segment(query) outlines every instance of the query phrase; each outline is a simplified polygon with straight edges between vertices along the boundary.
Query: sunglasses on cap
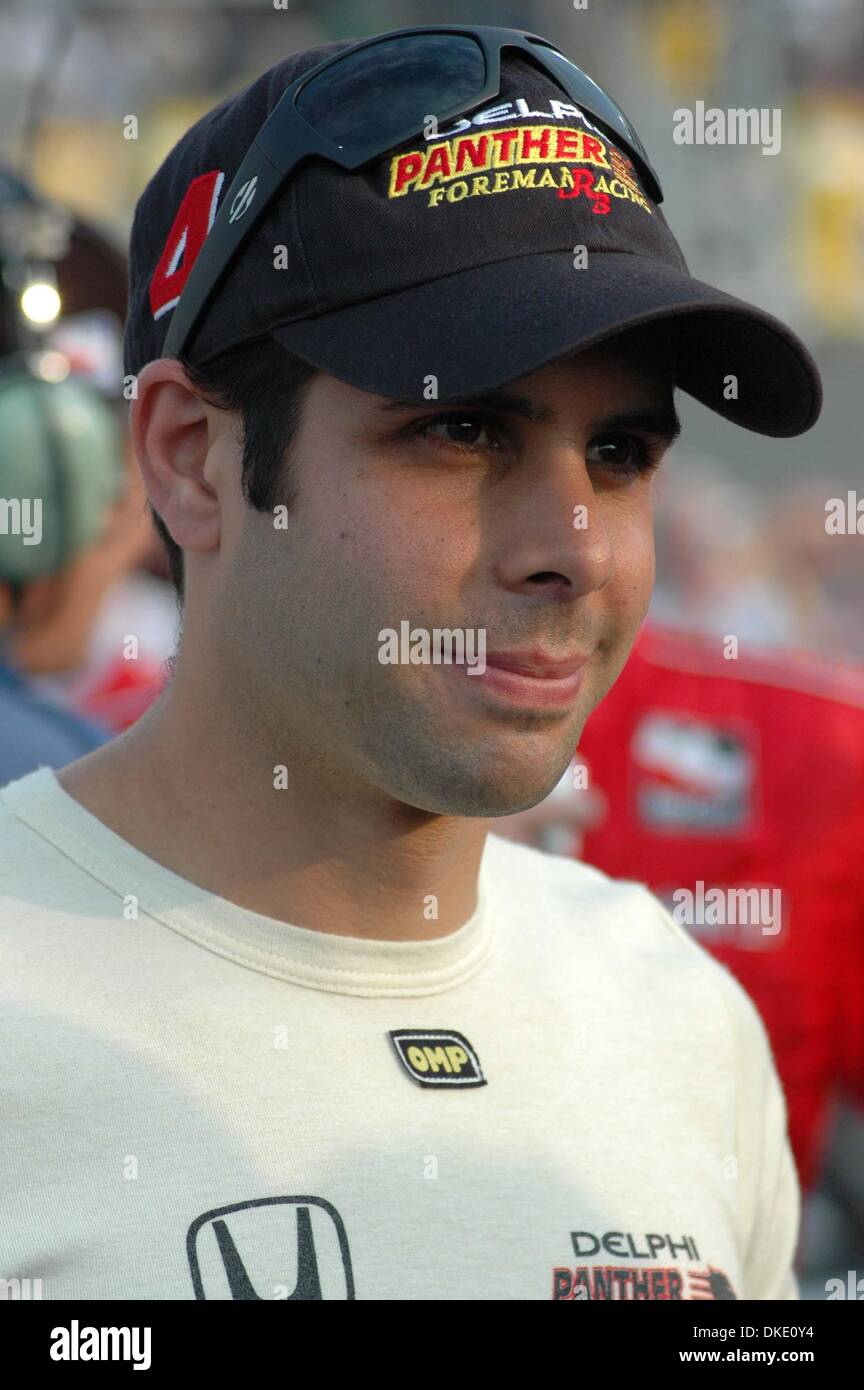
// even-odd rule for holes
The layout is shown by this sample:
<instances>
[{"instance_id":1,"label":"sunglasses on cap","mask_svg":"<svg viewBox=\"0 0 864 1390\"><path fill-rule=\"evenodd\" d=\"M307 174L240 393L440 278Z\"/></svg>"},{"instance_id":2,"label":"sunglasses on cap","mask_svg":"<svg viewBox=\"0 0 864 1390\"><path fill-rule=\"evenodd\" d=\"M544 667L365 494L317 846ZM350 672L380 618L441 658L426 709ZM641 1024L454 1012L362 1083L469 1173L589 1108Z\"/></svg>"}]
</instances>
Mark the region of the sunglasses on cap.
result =
<instances>
[{"instance_id":1,"label":"sunglasses on cap","mask_svg":"<svg viewBox=\"0 0 864 1390\"><path fill-rule=\"evenodd\" d=\"M229 188L174 308L162 354L178 357L225 270L291 172L301 160L314 155L352 171L418 135L432 112L439 122L451 121L482 105L500 92L502 50L516 50L545 71L573 102L596 122L599 129L630 155L652 200L658 205L663 198L659 180L630 121L607 93L547 40L525 31L501 27L436 25L392 31L361 42L315 66L289 85L254 139Z\"/></svg>"}]
</instances>

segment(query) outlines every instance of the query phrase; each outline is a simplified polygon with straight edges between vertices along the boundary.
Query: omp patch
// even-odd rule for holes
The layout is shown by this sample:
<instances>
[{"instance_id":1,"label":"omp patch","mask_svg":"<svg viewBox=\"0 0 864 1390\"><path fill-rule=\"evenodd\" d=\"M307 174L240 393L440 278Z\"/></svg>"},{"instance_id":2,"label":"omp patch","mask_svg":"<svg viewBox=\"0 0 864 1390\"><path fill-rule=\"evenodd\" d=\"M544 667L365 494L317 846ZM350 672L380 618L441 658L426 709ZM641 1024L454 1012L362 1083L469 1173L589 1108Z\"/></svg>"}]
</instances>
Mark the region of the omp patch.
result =
<instances>
[{"instance_id":1,"label":"omp patch","mask_svg":"<svg viewBox=\"0 0 864 1390\"><path fill-rule=\"evenodd\" d=\"M398 1029L388 1033L399 1061L412 1079L424 1087L471 1087L489 1084L483 1074L477 1054L465 1036L453 1030L434 1030Z\"/></svg>"}]
</instances>

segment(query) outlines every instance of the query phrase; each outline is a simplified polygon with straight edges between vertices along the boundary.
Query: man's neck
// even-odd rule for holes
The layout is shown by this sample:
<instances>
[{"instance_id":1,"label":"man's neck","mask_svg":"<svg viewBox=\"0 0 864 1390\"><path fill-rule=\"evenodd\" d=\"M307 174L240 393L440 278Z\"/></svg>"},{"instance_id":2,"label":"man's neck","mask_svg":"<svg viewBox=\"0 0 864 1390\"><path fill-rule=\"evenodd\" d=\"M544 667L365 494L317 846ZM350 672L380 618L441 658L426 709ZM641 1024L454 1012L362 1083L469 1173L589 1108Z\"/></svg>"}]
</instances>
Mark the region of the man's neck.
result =
<instances>
[{"instance_id":1,"label":"man's neck","mask_svg":"<svg viewBox=\"0 0 864 1390\"><path fill-rule=\"evenodd\" d=\"M236 727L221 728L212 711L193 710L171 686L129 731L56 774L64 791L135 848L175 874L240 907L280 921L335 934L386 940L420 940L446 936L466 923L476 908L478 872L488 825L486 821L436 815L399 803L377 791L353 790L344 767L324 771L292 756L283 776L274 769L272 754L235 743Z\"/></svg>"}]
</instances>

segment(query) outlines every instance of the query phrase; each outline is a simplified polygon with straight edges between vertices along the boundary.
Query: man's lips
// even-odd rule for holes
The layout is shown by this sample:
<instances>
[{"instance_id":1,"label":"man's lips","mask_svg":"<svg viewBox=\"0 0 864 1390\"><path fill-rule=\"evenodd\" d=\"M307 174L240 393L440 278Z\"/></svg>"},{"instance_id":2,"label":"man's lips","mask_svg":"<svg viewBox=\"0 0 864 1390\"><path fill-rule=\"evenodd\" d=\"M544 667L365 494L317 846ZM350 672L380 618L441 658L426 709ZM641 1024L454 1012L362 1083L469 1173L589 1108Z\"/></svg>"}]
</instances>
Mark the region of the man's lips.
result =
<instances>
[{"instance_id":1,"label":"man's lips","mask_svg":"<svg viewBox=\"0 0 864 1390\"><path fill-rule=\"evenodd\" d=\"M486 665L513 672L542 679L553 680L571 676L583 666L588 658L581 654L557 659L540 651L521 652L490 652L486 654Z\"/></svg>"},{"instance_id":2,"label":"man's lips","mask_svg":"<svg viewBox=\"0 0 864 1390\"><path fill-rule=\"evenodd\" d=\"M568 709L575 702L581 686L581 669L589 658L583 655L555 659L541 652L493 652L486 655L485 670L471 669L463 665L451 669L465 673L469 684L499 702L518 708Z\"/></svg>"}]
</instances>

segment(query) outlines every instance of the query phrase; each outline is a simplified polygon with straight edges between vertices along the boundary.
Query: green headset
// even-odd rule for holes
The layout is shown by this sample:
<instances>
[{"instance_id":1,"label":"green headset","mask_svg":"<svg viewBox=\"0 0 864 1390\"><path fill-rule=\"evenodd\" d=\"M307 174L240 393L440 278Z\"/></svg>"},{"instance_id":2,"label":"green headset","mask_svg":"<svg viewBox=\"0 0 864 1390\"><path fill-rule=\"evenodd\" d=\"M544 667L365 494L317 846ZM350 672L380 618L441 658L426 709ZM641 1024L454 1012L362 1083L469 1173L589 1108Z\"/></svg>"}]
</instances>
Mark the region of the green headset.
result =
<instances>
[{"instance_id":1,"label":"green headset","mask_svg":"<svg viewBox=\"0 0 864 1390\"><path fill-rule=\"evenodd\" d=\"M122 433L114 409L95 387L76 377L51 382L38 374L31 355L21 352L0 360L0 583L7 583L17 592L32 581L61 572L73 557L97 540L110 507L122 491L124 468Z\"/></svg>"}]
</instances>

